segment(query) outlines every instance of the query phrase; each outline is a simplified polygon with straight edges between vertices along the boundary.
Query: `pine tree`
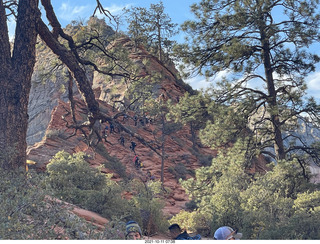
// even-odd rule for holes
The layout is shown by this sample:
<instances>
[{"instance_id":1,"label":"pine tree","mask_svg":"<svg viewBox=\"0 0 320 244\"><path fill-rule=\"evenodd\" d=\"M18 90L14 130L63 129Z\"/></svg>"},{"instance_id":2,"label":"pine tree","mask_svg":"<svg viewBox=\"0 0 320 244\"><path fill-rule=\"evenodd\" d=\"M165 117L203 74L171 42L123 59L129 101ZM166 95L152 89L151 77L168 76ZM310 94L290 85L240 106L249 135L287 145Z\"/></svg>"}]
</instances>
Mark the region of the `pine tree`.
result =
<instances>
[{"instance_id":1,"label":"pine tree","mask_svg":"<svg viewBox=\"0 0 320 244\"><path fill-rule=\"evenodd\" d=\"M38 9L38 1L34 0L14 2L0 0L0 34L1 38L0 45L0 59L1 63L0 74L0 167L7 169L14 169L20 167L25 167L26 163L26 151L27 147L26 138L28 119L28 101L31 85L31 77L36 60L35 49L37 37L36 25L41 12ZM12 51L8 33L7 20L7 13L16 14L16 31Z\"/></svg>"},{"instance_id":2,"label":"pine tree","mask_svg":"<svg viewBox=\"0 0 320 244\"><path fill-rule=\"evenodd\" d=\"M140 44L144 44L151 53L157 56L160 61L165 63L168 58L167 56L173 45L174 41L168 39L177 34L177 24L172 23L171 19L164 11L164 7L162 1L157 4L151 4L149 9L144 8L140 7L134 7L127 10L127 19L129 23L128 32L129 36L133 39L136 45Z\"/></svg>"},{"instance_id":3,"label":"pine tree","mask_svg":"<svg viewBox=\"0 0 320 244\"><path fill-rule=\"evenodd\" d=\"M317 13L318 1L296 1L286 0L280 1L264 0L244 1L240 0L234 1L204 0L192 6L192 10L197 20L185 22L182 28L189 36L186 43L177 47L177 52L185 63L194 67L196 72L211 77L222 71L226 71L231 73L228 77L219 81L212 91L214 101L233 109L233 114L244 124L250 123L255 139L255 144L260 146L261 150L278 160L283 159L299 152L307 153L319 161L318 150L300 139L295 133L302 121L307 123L309 119L318 124L320 107L313 98L306 97L306 90L305 77L311 72L315 71L315 65L320 59L316 54L311 53L310 46L319 40L319 29L320 17ZM273 147L274 154L269 149ZM283 141L287 141L291 140L290 144ZM229 114L225 110L224 115Z\"/></svg>"}]
</instances>

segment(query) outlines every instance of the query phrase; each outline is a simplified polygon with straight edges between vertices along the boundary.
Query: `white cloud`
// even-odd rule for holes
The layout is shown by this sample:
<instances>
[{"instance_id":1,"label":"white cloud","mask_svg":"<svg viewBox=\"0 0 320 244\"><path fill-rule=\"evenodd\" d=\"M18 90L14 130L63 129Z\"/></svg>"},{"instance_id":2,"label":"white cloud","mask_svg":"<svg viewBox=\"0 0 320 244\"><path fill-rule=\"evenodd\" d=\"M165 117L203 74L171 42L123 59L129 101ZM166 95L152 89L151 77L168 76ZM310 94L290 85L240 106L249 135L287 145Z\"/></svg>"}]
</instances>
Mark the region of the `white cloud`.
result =
<instances>
[{"instance_id":1,"label":"white cloud","mask_svg":"<svg viewBox=\"0 0 320 244\"><path fill-rule=\"evenodd\" d=\"M112 4L111 6L107 6L106 9L112 13L114 15L120 14L123 9L125 8L129 8L133 5L132 4L120 5Z\"/></svg>"},{"instance_id":2,"label":"white cloud","mask_svg":"<svg viewBox=\"0 0 320 244\"><path fill-rule=\"evenodd\" d=\"M121 14L123 9L125 8L129 8L133 5L131 4L121 5L113 4L110 6L103 7L107 10L114 16L120 15ZM96 17L100 18L104 18L105 16L104 14L99 12L98 10L95 15Z\"/></svg>"},{"instance_id":3,"label":"white cloud","mask_svg":"<svg viewBox=\"0 0 320 244\"><path fill-rule=\"evenodd\" d=\"M208 88L216 82L221 80L222 79L231 75L231 73L229 70L225 70L220 72L214 77L207 79L203 76L199 75L196 76L188 79L184 82L188 83L193 89L204 89Z\"/></svg>"},{"instance_id":4,"label":"white cloud","mask_svg":"<svg viewBox=\"0 0 320 244\"><path fill-rule=\"evenodd\" d=\"M308 93L316 98L320 98L320 73L319 71L307 77L306 80L308 88Z\"/></svg>"},{"instance_id":5,"label":"white cloud","mask_svg":"<svg viewBox=\"0 0 320 244\"><path fill-rule=\"evenodd\" d=\"M195 76L197 77L193 77L189 79L185 80L185 82L189 84L193 89L197 89L198 90L202 88L206 88L209 87L210 83L211 82L209 82L204 78L206 77L199 76Z\"/></svg>"},{"instance_id":6,"label":"white cloud","mask_svg":"<svg viewBox=\"0 0 320 244\"><path fill-rule=\"evenodd\" d=\"M69 22L73 20L77 20L80 18L85 19L89 17L90 16L90 12L93 11L92 6L88 5L84 5L80 6L72 5L68 2L63 2L65 3L62 3L59 9L59 15L58 13L59 18Z\"/></svg>"}]
</instances>

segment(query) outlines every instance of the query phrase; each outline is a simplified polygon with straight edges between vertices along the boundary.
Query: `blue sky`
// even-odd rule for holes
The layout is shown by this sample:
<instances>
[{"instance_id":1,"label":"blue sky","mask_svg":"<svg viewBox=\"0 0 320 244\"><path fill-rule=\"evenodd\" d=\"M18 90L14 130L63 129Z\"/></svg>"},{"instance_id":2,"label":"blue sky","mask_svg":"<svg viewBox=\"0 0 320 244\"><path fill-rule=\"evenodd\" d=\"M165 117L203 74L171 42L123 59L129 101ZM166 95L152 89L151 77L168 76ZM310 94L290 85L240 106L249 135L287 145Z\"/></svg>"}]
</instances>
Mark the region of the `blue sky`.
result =
<instances>
[{"instance_id":1,"label":"blue sky","mask_svg":"<svg viewBox=\"0 0 320 244\"><path fill-rule=\"evenodd\" d=\"M66 25L73 20L85 20L89 18L92 14L94 10L96 5L96 1L92 0L53 0L52 3L59 19L62 25ZM194 16L193 15L190 10L190 6L194 3L199 3L201 0L162 0L163 4L165 8L165 12L169 15L173 23L182 24L185 20L190 19ZM161 1L147 0L101 0L101 3L105 5L103 6L107 9L114 15L121 15L123 8L138 7L144 7L149 8L151 4L155 4ZM183 38L181 35L175 37L179 42L183 42ZM122 25L122 29L126 28ZM105 17L101 15L102 18Z\"/></svg>"},{"instance_id":2,"label":"blue sky","mask_svg":"<svg viewBox=\"0 0 320 244\"><path fill-rule=\"evenodd\" d=\"M52 3L59 19L64 26L69 23L73 20L87 19L93 12L96 5L96 1L92 0L53 0ZM165 8L165 12L169 15L174 23L181 24L186 20L192 18L193 15L190 10L190 6L191 4L200 2L200 0L162 0ZM108 10L115 15L120 14L122 9L125 7L129 7L133 6L138 7L144 7L149 8L151 4L155 4L161 1L143 0L101 0L101 2L104 6Z\"/></svg>"}]
</instances>

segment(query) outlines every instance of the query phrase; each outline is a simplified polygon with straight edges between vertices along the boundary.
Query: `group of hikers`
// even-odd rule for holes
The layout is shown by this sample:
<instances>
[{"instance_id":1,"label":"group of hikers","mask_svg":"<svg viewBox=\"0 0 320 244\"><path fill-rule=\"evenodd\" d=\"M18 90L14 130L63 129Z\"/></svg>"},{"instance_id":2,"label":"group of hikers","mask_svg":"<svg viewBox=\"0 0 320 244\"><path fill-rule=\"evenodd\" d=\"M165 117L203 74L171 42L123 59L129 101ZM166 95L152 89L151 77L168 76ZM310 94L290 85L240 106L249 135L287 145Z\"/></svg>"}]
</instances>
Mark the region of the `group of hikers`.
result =
<instances>
[{"instance_id":1,"label":"group of hikers","mask_svg":"<svg viewBox=\"0 0 320 244\"><path fill-rule=\"evenodd\" d=\"M142 126L148 126L152 123L152 119L146 115L141 117L139 117L136 115L135 114L132 118L133 122L134 120L134 125L137 126L138 126L138 121L141 125ZM125 115L124 113L122 122L124 122L128 121L129 117L126 113Z\"/></svg>"},{"instance_id":2,"label":"group of hikers","mask_svg":"<svg viewBox=\"0 0 320 244\"><path fill-rule=\"evenodd\" d=\"M130 141L130 145L129 147L130 149L134 154L133 162L136 169L139 170L143 167L143 164L138 156L135 151L135 149L137 145L133 140ZM109 127L107 124L105 127L103 131L102 132L102 137L104 138L105 142L107 142L108 130L110 134L111 134L115 132L114 126L113 124L109 122ZM148 169L146 177L148 181L149 180L155 180L155 178ZM123 146L125 146L125 139L123 135L121 133L119 140L118 138L119 143ZM148 120L147 118L146 121ZM148 123L147 121L146 123Z\"/></svg>"},{"instance_id":3,"label":"group of hikers","mask_svg":"<svg viewBox=\"0 0 320 244\"><path fill-rule=\"evenodd\" d=\"M112 133L115 133L115 127L110 121L108 126L107 124L102 131L102 137L105 141L106 142L107 142L108 134L109 132L110 136ZM124 134L121 134L119 140L118 138L119 143L123 146L125 146L125 139L123 135ZM135 152L134 149L135 151L136 143L133 141L131 141L130 145L130 149L134 152Z\"/></svg>"},{"instance_id":4,"label":"group of hikers","mask_svg":"<svg viewBox=\"0 0 320 244\"><path fill-rule=\"evenodd\" d=\"M242 233L238 233L237 229L234 230L234 229L228 226L222 226L215 231L213 238L215 240L240 240L241 237L242 239ZM173 224L168 227L170 239L175 240L201 240L201 236L198 234L194 236L190 236L186 231L182 232L182 230L178 224ZM138 223L134 221L129 221L126 225L126 239L129 240L143 240L143 235L140 227Z\"/></svg>"}]
</instances>

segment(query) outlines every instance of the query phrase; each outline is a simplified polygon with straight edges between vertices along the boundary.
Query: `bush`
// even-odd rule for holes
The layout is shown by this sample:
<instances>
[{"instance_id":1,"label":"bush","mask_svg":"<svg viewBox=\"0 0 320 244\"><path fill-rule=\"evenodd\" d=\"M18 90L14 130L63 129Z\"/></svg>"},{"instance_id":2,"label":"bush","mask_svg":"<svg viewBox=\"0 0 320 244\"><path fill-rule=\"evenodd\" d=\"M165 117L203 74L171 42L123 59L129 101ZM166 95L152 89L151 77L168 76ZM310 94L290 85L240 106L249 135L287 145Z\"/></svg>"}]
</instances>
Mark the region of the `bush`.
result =
<instances>
[{"instance_id":1,"label":"bush","mask_svg":"<svg viewBox=\"0 0 320 244\"><path fill-rule=\"evenodd\" d=\"M320 233L319 229L320 223L320 191L316 191L311 193L307 192L298 194L297 198L294 202L293 209L294 209L294 213L290 220L289 224L285 231L286 231L287 235L290 239L309 239L320 240Z\"/></svg>"},{"instance_id":2,"label":"bush","mask_svg":"<svg viewBox=\"0 0 320 244\"><path fill-rule=\"evenodd\" d=\"M198 207L196 202L193 200L190 201L185 203L185 206L187 210L191 210L192 211L196 209L198 208L196 207Z\"/></svg>"},{"instance_id":3,"label":"bush","mask_svg":"<svg viewBox=\"0 0 320 244\"><path fill-rule=\"evenodd\" d=\"M196 170L196 178L181 182L186 191L195 202L197 207L192 213L181 213L176 216L174 220L179 221L183 224L188 222L191 217L193 218L189 228L200 230L203 229L210 230L211 236L218 227L226 225L238 228L244 234L243 239L319 239L320 232L319 231L320 203L319 199L320 193L312 184L308 183L304 176L304 173L297 160L287 161L278 161L278 164L270 169L267 173L250 175L246 174L245 165L247 165L245 154L246 151L238 151L236 147L240 145L236 144L227 152L219 155L213 159L212 164L208 167L202 167Z\"/></svg>"},{"instance_id":4,"label":"bush","mask_svg":"<svg viewBox=\"0 0 320 244\"><path fill-rule=\"evenodd\" d=\"M133 180L128 184L128 188L135 194L130 201L130 214L126 220L134 220L138 222L142 229L144 235L150 235L154 234L158 232L163 232L167 230L168 225L167 221L163 215L162 209L164 208L164 203L160 197L162 191L161 188L161 182L159 181L145 183L141 181L137 180Z\"/></svg>"},{"instance_id":5,"label":"bush","mask_svg":"<svg viewBox=\"0 0 320 244\"><path fill-rule=\"evenodd\" d=\"M213 155L205 155L199 152L200 151L196 148L190 148L189 150L199 161L201 165L206 167L211 165L212 163L212 159L214 158Z\"/></svg>"},{"instance_id":6,"label":"bush","mask_svg":"<svg viewBox=\"0 0 320 244\"><path fill-rule=\"evenodd\" d=\"M126 171L126 166L121 163L118 159L109 155L109 154L102 143L101 143L97 145L95 149L100 155L104 157L107 161L104 163L105 167L113 171L118 174L121 178L125 179L127 178Z\"/></svg>"},{"instance_id":7,"label":"bush","mask_svg":"<svg viewBox=\"0 0 320 244\"><path fill-rule=\"evenodd\" d=\"M209 236L209 235L211 231L211 218L207 218L210 217L199 211L188 212L184 210L181 210L180 212L169 220L169 223L172 224L177 223L183 229L189 232L194 233L200 234L202 236Z\"/></svg>"},{"instance_id":8,"label":"bush","mask_svg":"<svg viewBox=\"0 0 320 244\"><path fill-rule=\"evenodd\" d=\"M47 165L48 177L46 181L48 189L50 189L55 196L61 199L92 211L96 212L109 219L117 219L117 222L125 222L129 220L134 220L139 223L145 235L149 235L166 230L167 226L167 222L164 217L162 211L164 204L160 198L161 192L161 183L157 181L145 183L138 180L133 180L129 182L121 182L117 183L111 180L111 176L102 174L99 169L93 168L84 160L84 153L79 153L72 155L63 151L56 154L49 164ZM133 197L129 200L123 199L122 196L123 189L130 192Z\"/></svg>"},{"instance_id":9,"label":"bush","mask_svg":"<svg viewBox=\"0 0 320 244\"><path fill-rule=\"evenodd\" d=\"M181 179L185 180L188 173L189 174L194 174L194 172L190 170L189 171L183 163L179 163L173 167L169 167L168 170L170 173L174 175L177 180Z\"/></svg>"},{"instance_id":10,"label":"bush","mask_svg":"<svg viewBox=\"0 0 320 244\"><path fill-rule=\"evenodd\" d=\"M197 213L198 212L188 212L183 210L178 213L178 214L171 218L169 222L170 224L174 224L177 223L183 229L189 232L195 232L196 230L197 225L195 221L195 217Z\"/></svg>"},{"instance_id":11,"label":"bush","mask_svg":"<svg viewBox=\"0 0 320 244\"><path fill-rule=\"evenodd\" d=\"M121 239L124 234L118 233L112 226L107 226L104 232L97 231L97 228L71 212L69 208L56 201L49 200L48 195L44 187L44 176L31 171L27 174L11 171L0 170L0 238L11 240L23 240L30 239L34 240L69 239L96 239L100 238Z\"/></svg>"},{"instance_id":12,"label":"bush","mask_svg":"<svg viewBox=\"0 0 320 244\"><path fill-rule=\"evenodd\" d=\"M54 196L60 199L98 213L107 218L112 218L113 216L122 215L127 207L127 201L121 198L121 187L115 182L111 180L111 175L105 175L97 168L91 167L84 159L84 153L78 153L71 155L63 151L58 153L57 153L47 166L48 177L47 180L47 186L52 192Z\"/></svg>"}]
</instances>

